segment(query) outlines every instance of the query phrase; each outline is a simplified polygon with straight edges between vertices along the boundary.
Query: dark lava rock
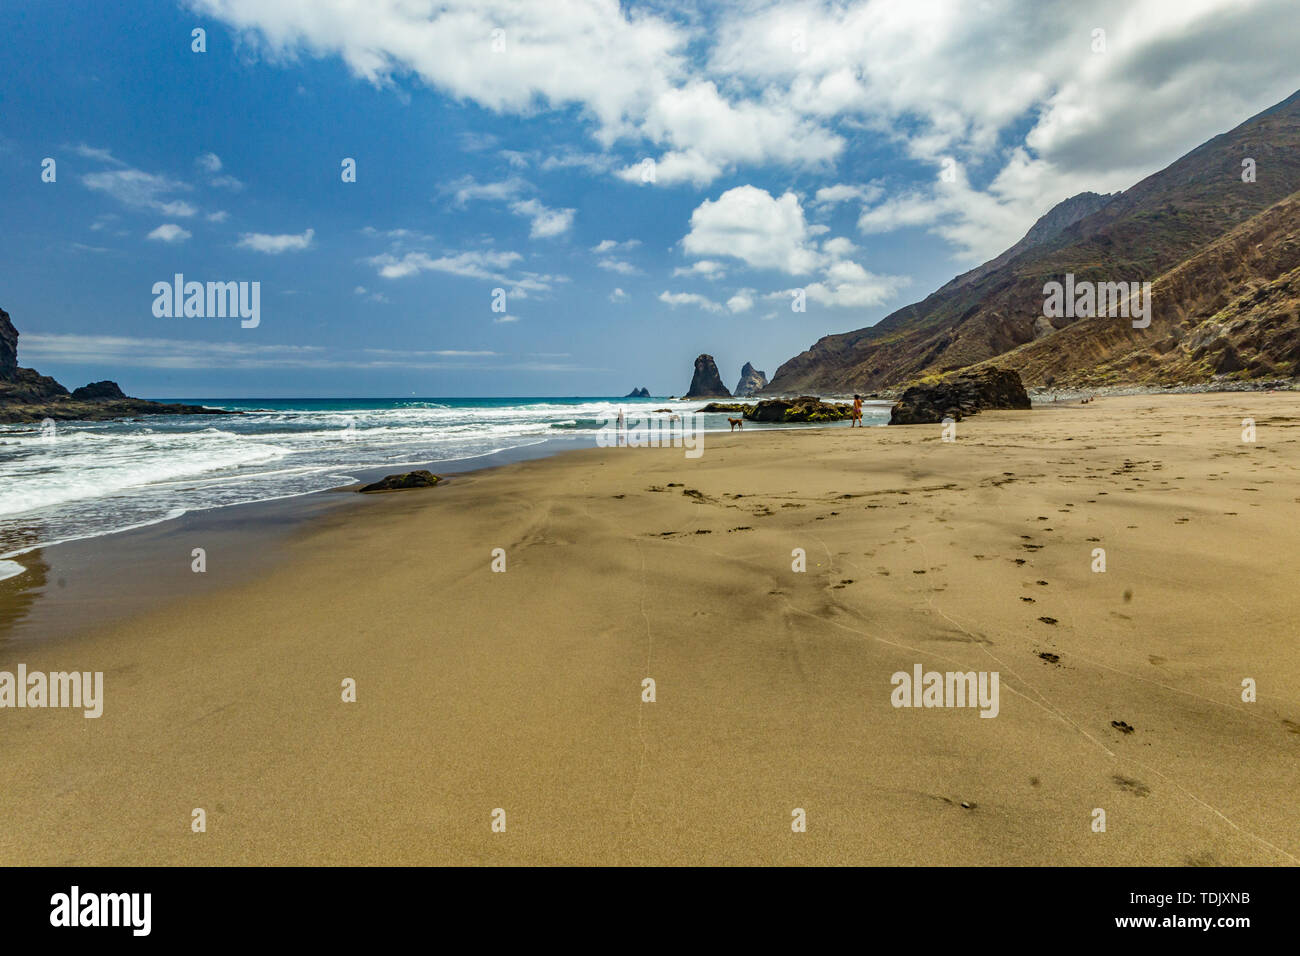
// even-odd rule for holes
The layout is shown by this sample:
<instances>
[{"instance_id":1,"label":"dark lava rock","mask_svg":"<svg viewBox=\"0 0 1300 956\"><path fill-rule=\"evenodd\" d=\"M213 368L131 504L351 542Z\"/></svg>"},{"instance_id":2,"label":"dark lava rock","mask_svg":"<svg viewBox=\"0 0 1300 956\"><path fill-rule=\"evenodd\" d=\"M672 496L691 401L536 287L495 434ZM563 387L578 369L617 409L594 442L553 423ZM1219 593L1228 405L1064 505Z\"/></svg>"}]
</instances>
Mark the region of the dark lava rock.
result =
<instances>
[{"instance_id":1,"label":"dark lava rock","mask_svg":"<svg viewBox=\"0 0 1300 956\"><path fill-rule=\"evenodd\" d=\"M689 389L683 398L688 399L697 398L732 397L730 392L723 384L712 355L702 354L695 359L693 378Z\"/></svg>"},{"instance_id":2,"label":"dark lava rock","mask_svg":"<svg viewBox=\"0 0 1300 956\"><path fill-rule=\"evenodd\" d=\"M188 415L227 415L241 413L192 405L159 403L126 397L114 382L104 381L85 386L72 395L57 381L34 370L17 366L17 342L19 334L7 313L0 309L0 422L6 423L79 420L103 420L159 414Z\"/></svg>"},{"instance_id":3,"label":"dark lava rock","mask_svg":"<svg viewBox=\"0 0 1300 956\"><path fill-rule=\"evenodd\" d=\"M744 418L749 421L762 422L829 422L852 418L852 408L851 404L842 404L823 402L816 396L803 396L791 399L774 399L762 400L745 411Z\"/></svg>"},{"instance_id":4,"label":"dark lava rock","mask_svg":"<svg viewBox=\"0 0 1300 956\"><path fill-rule=\"evenodd\" d=\"M746 403L725 403L711 402L696 411L702 413L742 413L748 410L751 406Z\"/></svg>"},{"instance_id":5,"label":"dark lava rock","mask_svg":"<svg viewBox=\"0 0 1300 956\"><path fill-rule=\"evenodd\" d=\"M1030 409L1031 402L1017 372L1005 369L988 368L975 371L955 373L936 382L908 387L893 407L889 425L940 423L945 417L958 421L983 409Z\"/></svg>"},{"instance_id":6,"label":"dark lava rock","mask_svg":"<svg viewBox=\"0 0 1300 956\"><path fill-rule=\"evenodd\" d=\"M367 485L359 489L359 492L371 492L397 490L412 488L433 487L440 481L439 477L426 470L418 470L411 472L387 476L379 481Z\"/></svg>"},{"instance_id":7,"label":"dark lava rock","mask_svg":"<svg viewBox=\"0 0 1300 956\"><path fill-rule=\"evenodd\" d=\"M651 397L649 391L644 387L639 388L635 388L627 395L623 397L627 398L647 398Z\"/></svg>"},{"instance_id":8,"label":"dark lava rock","mask_svg":"<svg viewBox=\"0 0 1300 956\"><path fill-rule=\"evenodd\" d=\"M11 381L17 370L17 346L18 332L10 320L9 314L0 308L0 380Z\"/></svg>"},{"instance_id":9,"label":"dark lava rock","mask_svg":"<svg viewBox=\"0 0 1300 956\"><path fill-rule=\"evenodd\" d=\"M107 380L87 384L72 391L72 399L80 401L94 401L126 399L127 397L115 382Z\"/></svg>"}]
</instances>

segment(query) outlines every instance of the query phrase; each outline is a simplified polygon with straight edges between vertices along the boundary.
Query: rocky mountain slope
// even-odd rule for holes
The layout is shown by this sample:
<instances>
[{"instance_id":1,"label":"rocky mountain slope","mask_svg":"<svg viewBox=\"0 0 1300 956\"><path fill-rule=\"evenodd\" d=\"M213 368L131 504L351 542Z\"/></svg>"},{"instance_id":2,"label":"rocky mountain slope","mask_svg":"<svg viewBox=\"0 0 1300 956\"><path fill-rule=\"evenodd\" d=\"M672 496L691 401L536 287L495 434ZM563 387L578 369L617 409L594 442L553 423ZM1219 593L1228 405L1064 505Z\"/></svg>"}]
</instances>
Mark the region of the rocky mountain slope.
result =
<instances>
[{"instance_id":1,"label":"rocky mountain slope","mask_svg":"<svg viewBox=\"0 0 1300 956\"><path fill-rule=\"evenodd\" d=\"M1216 374L1272 375L1293 361L1269 351L1298 320L1286 307L1290 233L1281 224L1289 207L1263 215L1300 189L1300 97L1299 93L1189 152L1170 166L1117 195L1080 194L1050 210L1017 245L999 257L953 280L921 302L895 312L873 327L827 337L781 366L763 393L791 394L806 391L869 391L972 365L1021 349L1013 363L1028 386L1043 385L1049 376L1117 382L1204 381ZM1045 318L1043 285L1068 273L1081 282L1151 281L1155 300L1152 326L1141 336L1122 319ZM1265 351L1242 342L1256 364L1237 370L1225 346L1219 359L1200 349L1214 338L1176 349L1167 336L1196 335L1182 324L1199 316L1206 321L1235 302L1237 320L1266 305L1275 310L1272 334L1254 339ZM1251 235L1267 246L1248 256L1263 272L1221 258ZM1242 160L1255 160L1256 182L1242 182ZM1240 301L1281 280L1259 303ZM1080 322L1086 323L1068 337L1062 334ZM1209 295L1198 282L1211 282Z\"/></svg>"},{"instance_id":2,"label":"rocky mountain slope","mask_svg":"<svg viewBox=\"0 0 1300 956\"><path fill-rule=\"evenodd\" d=\"M1227 233L1156 280L1152 288L1151 326L1136 330L1128 320L1105 317L1083 318L1051 335L979 364L1015 370L1026 380L1061 387L1091 387L1129 383L1174 384L1206 381L1217 376L1240 379L1300 376L1300 195L1299 191Z\"/></svg>"}]
</instances>

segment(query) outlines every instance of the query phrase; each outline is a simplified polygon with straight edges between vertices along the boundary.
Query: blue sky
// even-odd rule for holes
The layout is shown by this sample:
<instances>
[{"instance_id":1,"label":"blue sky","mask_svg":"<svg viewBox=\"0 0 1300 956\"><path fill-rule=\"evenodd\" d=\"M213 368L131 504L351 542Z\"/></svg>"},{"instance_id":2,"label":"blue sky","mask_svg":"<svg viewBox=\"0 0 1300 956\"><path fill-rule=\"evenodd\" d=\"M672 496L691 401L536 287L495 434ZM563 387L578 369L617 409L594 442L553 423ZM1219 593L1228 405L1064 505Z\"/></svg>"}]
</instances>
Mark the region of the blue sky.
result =
<instances>
[{"instance_id":1,"label":"blue sky","mask_svg":"<svg viewBox=\"0 0 1300 956\"><path fill-rule=\"evenodd\" d=\"M179 396L617 395L644 384L657 395L684 391L697 353L713 353L729 387L746 360L769 372L825 334L868 326L1012 244L1049 206L1083 189L1118 190L1296 90L1294 10L1269 0L1071 4L916 2L736 4L713 8L575 0L550 4L202 0L143 3L129 12L99 2L9 3L0 12L0 53L11 66L0 86L1 303L21 332L20 361L73 386L111 376L133 395ZM235 318L155 317L151 287L178 272L189 280L260 282L261 324L245 330ZM340 162L356 159L356 183L341 181ZM206 53L192 51L192 29L206 30ZM493 289L505 290L506 313L492 311ZM55 160L55 182L41 181L44 158ZM806 312L790 309L794 289L804 290Z\"/></svg>"}]
</instances>

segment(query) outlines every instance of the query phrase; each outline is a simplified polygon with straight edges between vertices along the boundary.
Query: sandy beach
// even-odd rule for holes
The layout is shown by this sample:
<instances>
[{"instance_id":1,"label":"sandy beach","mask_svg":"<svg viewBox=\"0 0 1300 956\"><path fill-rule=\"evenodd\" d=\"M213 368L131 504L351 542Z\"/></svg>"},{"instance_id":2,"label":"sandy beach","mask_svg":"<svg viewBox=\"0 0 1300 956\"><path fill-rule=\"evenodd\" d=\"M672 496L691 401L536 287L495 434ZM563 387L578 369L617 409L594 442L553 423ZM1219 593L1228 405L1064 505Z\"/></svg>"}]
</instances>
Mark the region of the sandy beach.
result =
<instances>
[{"instance_id":1,"label":"sandy beach","mask_svg":"<svg viewBox=\"0 0 1300 956\"><path fill-rule=\"evenodd\" d=\"M956 442L940 441L940 426L711 433L698 460L677 449L587 449L456 477L436 488L350 498L293 533L269 567L230 587L185 586L155 607L72 640L0 645L0 669L104 671L103 717L46 708L1 711L0 864L1109 864L1294 865L1300 861L1300 646L1295 638L1300 394L1245 393L1111 398L1026 412L987 412L958 424ZM1000 706L993 720L970 708L894 708L891 674L924 670L999 672ZM1258 441L1242 442L1242 418L1256 420ZM193 809L206 810L207 832L191 832ZM806 811L807 832L791 832L795 808ZM1242 701L1244 679L1257 682L1257 701ZM492 571L494 548L505 549L505 573ZM494 809L505 810L506 832L492 832ZM341 700L347 678L356 681L356 703ZM806 553L806 572L792 571L795 548ZM643 679L654 679L655 702L643 702Z\"/></svg>"}]
</instances>

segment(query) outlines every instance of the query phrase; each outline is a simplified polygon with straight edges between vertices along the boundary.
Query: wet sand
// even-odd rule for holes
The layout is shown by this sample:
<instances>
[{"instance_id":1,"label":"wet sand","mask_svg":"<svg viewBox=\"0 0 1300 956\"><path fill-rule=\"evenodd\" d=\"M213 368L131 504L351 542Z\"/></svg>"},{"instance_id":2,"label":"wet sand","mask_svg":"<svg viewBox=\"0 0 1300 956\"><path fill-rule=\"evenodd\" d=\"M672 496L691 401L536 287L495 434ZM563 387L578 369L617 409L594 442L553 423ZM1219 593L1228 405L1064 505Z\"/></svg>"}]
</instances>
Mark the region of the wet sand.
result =
<instances>
[{"instance_id":1,"label":"wet sand","mask_svg":"<svg viewBox=\"0 0 1300 956\"><path fill-rule=\"evenodd\" d=\"M1300 395L1242 393L1111 398L1026 412L988 412L958 424L956 442L940 441L940 426L710 434L699 460L674 449L590 449L465 475L432 489L359 497L284 538L274 559L243 580L216 588L180 575L167 602L72 640L0 644L0 669L105 671L104 716L64 710L0 710L0 864L696 863L1059 864L1296 864L1300 859L1300 647L1295 636ZM996 719L971 708L893 708L891 676L920 664L927 671L998 671L1001 694ZM192 809L205 808L208 832L191 833ZM1240 441L1244 417L1257 421L1258 442ZM1258 700L1242 702L1242 679L1256 680ZM806 810L807 832L791 832L794 809ZM493 548L505 549L506 573L492 572ZM340 700L344 679L356 680L356 703ZM506 832L492 832L493 809L505 810ZM1094 548L1105 548L1106 572L1093 572ZM655 702L642 702L643 678L655 680ZM806 552L806 572L792 571L793 549ZM1095 809L1106 811L1106 832L1093 832ZM234 544L213 543L209 564Z\"/></svg>"}]
</instances>

